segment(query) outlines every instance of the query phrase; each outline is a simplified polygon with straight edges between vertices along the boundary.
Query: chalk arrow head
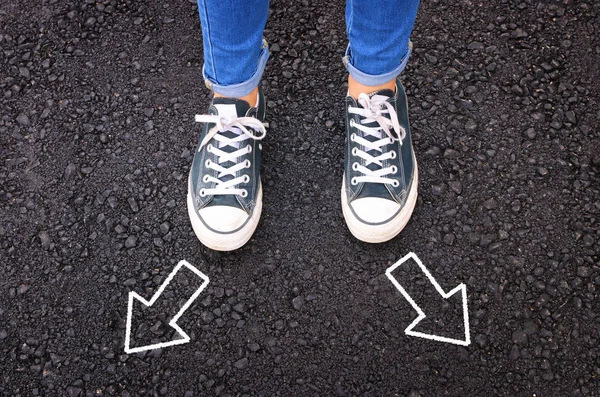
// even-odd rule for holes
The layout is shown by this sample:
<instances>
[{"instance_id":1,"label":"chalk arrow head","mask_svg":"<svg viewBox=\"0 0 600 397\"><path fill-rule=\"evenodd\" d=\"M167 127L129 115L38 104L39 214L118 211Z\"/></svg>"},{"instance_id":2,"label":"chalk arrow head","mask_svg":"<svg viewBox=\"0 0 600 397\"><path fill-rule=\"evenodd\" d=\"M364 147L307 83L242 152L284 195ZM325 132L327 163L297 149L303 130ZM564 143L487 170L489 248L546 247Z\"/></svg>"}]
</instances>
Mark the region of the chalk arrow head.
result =
<instances>
[{"instance_id":1,"label":"chalk arrow head","mask_svg":"<svg viewBox=\"0 0 600 397\"><path fill-rule=\"evenodd\" d=\"M177 323L179 319L206 287L209 282L208 277L187 262L182 259L165 280L150 300L147 300L135 292L131 291L128 297L128 307L126 323L126 328L124 348L125 352L129 354L134 353L187 343L190 339L189 335L181 329ZM144 314L138 314L141 308L140 304L148 308L154 305L168 285L182 268L186 268L194 273L200 279L201 284L172 318L167 325L175 331L168 341L154 343L132 347L132 324L133 318L139 319ZM161 324L157 323L157 333L161 334L160 329ZM134 310L136 314L134 317Z\"/></svg>"},{"instance_id":2,"label":"chalk arrow head","mask_svg":"<svg viewBox=\"0 0 600 397\"><path fill-rule=\"evenodd\" d=\"M386 275L396 288L397 288L418 314L414 321L404 330L405 334L412 336L448 343L464 346L468 346L471 342L469 324L468 308L466 286L465 284L460 284L449 292L445 292L417 256L412 251L386 270ZM427 318L427 314L422 309L420 305L411 297L403 286L393 275L394 271L410 259L414 261L418 266L420 270L426 277L437 292L442 298L447 300L456 294L461 301L462 315L462 322L464 325L464 338L452 338L435 334L430 332L420 332L414 329L423 320Z\"/></svg>"},{"instance_id":3,"label":"chalk arrow head","mask_svg":"<svg viewBox=\"0 0 600 397\"><path fill-rule=\"evenodd\" d=\"M171 336L168 341L147 344L133 347L132 336L132 324L134 316L139 321L145 315L140 313L142 310L141 304L149 308L151 305L143 298L135 292L129 292L126 334L125 337L125 352L129 354L171 346L186 343L190 341L190 337L172 320L167 325L174 330L174 333L164 332L164 334ZM143 340L147 340L145 337Z\"/></svg>"},{"instance_id":4,"label":"chalk arrow head","mask_svg":"<svg viewBox=\"0 0 600 397\"><path fill-rule=\"evenodd\" d=\"M455 296L460 300L460 314L461 318L455 323L464 323L464 332L462 337L454 338L446 336L449 332L446 330L439 330L439 332L433 332L433 327L435 327L435 322L431 321L427 321L427 313L423 312L419 313L419 316L403 331L408 335L443 342L464 346L467 346L471 344L468 316L468 312L466 290L465 284L461 284L448 293L444 298L448 299ZM419 331L419 328L423 328L424 325L430 332Z\"/></svg>"}]
</instances>

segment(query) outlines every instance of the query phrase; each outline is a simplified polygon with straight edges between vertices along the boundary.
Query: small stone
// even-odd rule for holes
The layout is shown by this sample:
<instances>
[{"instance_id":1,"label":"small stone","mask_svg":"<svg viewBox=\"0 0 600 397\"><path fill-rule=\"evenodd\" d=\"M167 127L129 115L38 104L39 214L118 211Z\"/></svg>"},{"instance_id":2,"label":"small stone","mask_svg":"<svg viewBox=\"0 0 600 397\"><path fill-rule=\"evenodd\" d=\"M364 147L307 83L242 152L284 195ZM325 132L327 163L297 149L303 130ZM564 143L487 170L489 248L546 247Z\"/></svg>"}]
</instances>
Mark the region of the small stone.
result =
<instances>
[{"instance_id":1,"label":"small stone","mask_svg":"<svg viewBox=\"0 0 600 397\"><path fill-rule=\"evenodd\" d=\"M460 195L462 192L462 185L460 181L450 181L449 184L450 188L457 194Z\"/></svg>"},{"instance_id":2,"label":"small stone","mask_svg":"<svg viewBox=\"0 0 600 397\"><path fill-rule=\"evenodd\" d=\"M519 358L520 354L519 349L516 344L512 346L509 357L512 360L516 360Z\"/></svg>"},{"instance_id":3,"label":"small stone","mask_svg":"<svg viewBox=\"0 0 600 397\"><path fill-rule=\"evenodd\" d=\"M160 233L164 236L165 235L169 232L170 228L170 226L168 222L162 222L159 228L160 229Z\"/></svg>"},{"instance_id":4,"label":"small stone","mask_svg":"<svg viewBox=\"0 0 600 397\"><path fill-rule=\"evenodd\" d=\"M542 176L544 176L548 175L549 171L544 167L539 167L537 170L538 174Z\"/></svg>"},{"instance_id":5,"label":"small stone","mask_svg":"<svg viewBox=\"0 0 600 397\"><path fill-rule=\"evenodd\" d=\"M304 306L304 300L302 296L297 296L292 300L292 304L294 308L294 309L299 310Z\"/></svg>"},{"instance_id":6,"label":"small stone","mask_svg":"<svg viewBox=\"0 0 600 397\"><path fill-rule=\"evenodd\" d=\"M579 266L577 270L577 274L579 277L586 278L590 276L591 274L591 268L584 266Z\"/></svg>"},{"instance_id":7,"label":"small stone","mask_svg":"<svg viewBox=\"0 0 600 397\"><path fill-rule=\"evenodd\" d=\"M30 121L27 115L26 115L22 113L18 115L16 120L18 124L25 127L30 126Z\"/></svg>"},{"instance_id":8,"label":"small stone","mask_svg":"<svg viewBox=\"0 0 600 397\"><path fill-rule=\"evenodd\" d=\"M132 211L134 212L138 212L139 211L139 207L136 201L133 197L130 197L128 200L128 202Z\"/></svg>"},{"instance_id":9,"label":"small stone","mask_svg":"<svg viewBox=\"0 0 600 397\"><path fill-rule=\"evenodd\" d=\"M38 235L39 239L40 237L41 244L44 249L48 249L50 245L51 241L49 235L47 231L41 231Z\"/></svg>"},{"instance_id":10,"label":"small stone","mask_svg":"<svg viewBox=\"0 0 600 397\"><path fill-rule=\"evenodd\" d=\"M458 158L460 155L460 153L456 150L449 148L445 150L443 156L444 158L453 159Z\"/></svg>"},{"instance_id":11,"label":"small stone","mask_svg":"<svg viewBox=\"0 0 600 397\"><path fill-rule=\"evenodd\" d=\"M522 329L518 329L514 331L512 335L512 341L517 344L524 343L528 342L527 341L527 335Z\"/></svg>"},{"instance_id":12,"label":"small stone","mask_svg":"<svg viewBox=\"0 0 600 397\"><path fill-rule=\"evenodd\" d=\"M66 181L70 180L73 174L76 170L76 168L75 164L71 163L66 166L63 176L64 180Z\"/></svg>"},{"instance_id":13,"label":"small stone","mask_svg":"<svg viewBox=\"0 0 600 397\"><path fill-rule=\"evenodd\" d=\"M453 233L446 233L443 238L443 242L447 245L452 246L454 242L455 238L455 237Z\"/></svg>"},{"instance_id":14,"label":"small stone","mask_svg":"<svg viewBox=\"0 0 600 397\"><path fill-rule=\"evenodd\" d=\"M533 321L531 320L527 320L524 325L524 329L523 329L526 335L531 335L536 334L539 328L537 324Z\"/></svg>"},{"instance_id":15,"label":"small stone","mask_svg":"<svg viewBox=\"0 0 600 397\"><path fill-rule=\"evenodd\" d=\"M468 120L465 124L465 126L464 127L467 132L472 132L476 130L477 129L477 125L475 121L471 120Z\"/></svg>"},{"instance_id":16,"label":"small stone","mask_svg":"<svg viewBox=\"0 0 600 397\"><path fill-rule=\"evenodd\" d=\"M528 37L528 33L522 29L521 28L517 28L512 32L512 36L516 38L523 38Z\"/></svg>"},{"instance_id":17,"label":"small stone","mask_svg":"<svg viewBox=\"0 0 600 397\"><path fill-rule=\"evenodd\" d=\"M427 155L434 155L434 156L439 154L440 152L440 148L437 146L431 146L426 152Z\"/></svg>"},{"instance_id":18,"label":"small stone","mask_svg":"<svg viewBox=\"0 0 600 397\"><path fill-rule=\"evenodd\" d=\"M494 198L487 199L489 200L484 201L483 205L487 210L495 209L498 207L498 203L497 202Z\"/></svg>"},{"instance_id":19,"label":"small stone","mask_svg":"<svg viewBox=\"0 0 600 397\"><path fill-rule=\"evenodd\" d=\"M30 72L28 68L24 67L19 67L19 74L26 79L29 79L30 77Z\"/></svg>"},{"instance_id":20,"label":"small stone","mask_svg":"<svg viewBox=\"0 0 600 397\"><path fill-rule=\"evenodd\" d=\"M583 242L586 247L589 247L593 245L594 243L594 238L589 234L585 234L583 238Z\"/></svg>"},{"instance_id":21,"label":"small stone","mask_svg":"<svg viewBox=\"0 0 600 397\"><path fill-rule=\"evenodd\" d=\"M125 286L130 287L136 284L136 279L134 278L129 278L122 284Z\"/></svg>"},{"instance_id":22,"label":"small stone","mask_svg":"<svg viewBox=\"0 0 600 397\"><path fill-rule=\"evenodd\" d=\"M128 236L124 243L125 247L130 248L135 247L137 242L137 240L136 236Z\"/></svg>"},{"instance_id":23,"label":"small stone","mask_svg":"<svg viewBox=\"0 0 600 397\"><path fill-rule=\"evenodd\" d=\"M524 133L525 136L530 139L534 139L536 136L536 132L534 128L528 128Z\"/></svg>"},{"instance_id":24,"label":"small stone","mask_svg":"<svg viewBox=\"0 0 600 397\"><path fill-rule=\"evenodd\" d=\"M255 342L252 342L247 345L247 346L250 351L255 352L261 349L259 344ZM0 335L1 337L1 333Z\"/></svg>"},{"instance_id":25,"label":"small stone","mask_svg":"<svg viewBox=\"0 0 600 397\"><path fill-rule=\"evenodd\" d=\"M77 397L81 395L82 388L75 387L69 386L71 387L67 387L66 391L67 391L69 397Z\"/></svg>"},{"instance_id":26,"label":"small stone","mask_svg":"<svg viewBox=\"0 0 600 397\"><path fill-rule=\"evenodd\" d=\"M245 357L239 360L238 360L233 364L235 368L240 369L245 369L248 367L249 363L247 358Z\"/></svg>"},{"instance_id":27,"label":"small stone","mask_svg":"<svg viewBox=\"0 0 600 397\"><path fill-rule=\"evenodd\" d=\"M438 196L442 194L444 190L444 185L442 184L438 185L433 185L431 186L431 190L432 194Z\"/></svg>"},{"instance_id":28,"label":"small stone","mask_svg":"<svg viewBox=\"0 0 600 397\"><path fill-rule=\"evenodd\" d=\"M517 86L516 84L512 86L511 89L513 93L519 96L522 96L524 92L522 88L518 85Z\"/></svg>"}]
</instances>

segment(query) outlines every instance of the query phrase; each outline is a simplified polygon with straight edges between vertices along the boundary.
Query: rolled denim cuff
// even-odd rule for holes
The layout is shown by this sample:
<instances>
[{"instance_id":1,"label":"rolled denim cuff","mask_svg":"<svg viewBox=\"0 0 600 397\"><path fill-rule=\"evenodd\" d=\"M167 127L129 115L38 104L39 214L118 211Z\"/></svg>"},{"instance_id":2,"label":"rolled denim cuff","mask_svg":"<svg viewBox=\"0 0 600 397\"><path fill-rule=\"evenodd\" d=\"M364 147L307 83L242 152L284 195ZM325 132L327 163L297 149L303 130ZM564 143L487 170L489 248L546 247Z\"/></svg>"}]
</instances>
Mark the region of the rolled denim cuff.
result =
<instances>
[{"instance_id":1,"label":"rolled denim cuff","mask_svg":"<svg viewBox=\"0 0 600 397\"><path fill-rule=\"evenodd\" d=\"M384 84L394 79L399 76L406 66L412 51L412 42L409 42L408 51L401 60L399 65L391 71L383 74L373 75L365 73L355 67L351 62L350 45L348 45L345 56L343 58L343 63L354 80L363 85L370 86L375 86Z\"/></svg>"},{"instance_id":2,"label":"rolled denim cuff","mask_svg":"<svg viewBox=\"0 0 600 397\"><path fill-rule=\"evenodd\" d=\"M263 41L263 45L260 53L256 70L250 78L240 83L228 85L222 85L209 79L205 72L204 65L202 71L205 83L207 87L214 92L227 97L242 97L251 93L259 84L265 69L266 64L270 54L268 45L265 39Z\"/></svg>"}]
</instances>

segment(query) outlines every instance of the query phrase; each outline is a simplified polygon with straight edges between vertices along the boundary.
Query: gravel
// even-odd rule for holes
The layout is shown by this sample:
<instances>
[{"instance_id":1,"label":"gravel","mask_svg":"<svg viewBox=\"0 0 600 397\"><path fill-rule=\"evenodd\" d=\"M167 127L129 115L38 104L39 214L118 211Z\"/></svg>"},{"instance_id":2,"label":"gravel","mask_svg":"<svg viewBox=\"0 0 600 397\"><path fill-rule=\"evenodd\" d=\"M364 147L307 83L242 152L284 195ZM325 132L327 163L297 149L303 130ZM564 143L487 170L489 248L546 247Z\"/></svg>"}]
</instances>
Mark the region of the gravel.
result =
<instances>
[{"instance_id":1,"label":"gravel","mask_svg":"<svg viewBox=\"0 0 600 397\"><path fill-rule=\"evenodd\" d=\"M346 46L343 2L273 0L265 34L272 52L263 83L268 105L269 132L263 143L264 214L252 241L235 253L217 253L204 248L194 237L186 210L186 181L199 131L193 116L206 111L210 96L201 79L202 49L196 2L54 0L39 4L18 0L0 5L0 269L0 396L533 396L600 396L600 311L598 292L600 285L600 77L598 73L600 3L589 1L422 2L413 37L414 51L404 75L415 151L419 164L419 198L413 218L399 237L380 246L357 242L349 233L342 218L339 195L343 163L345 71L341 60ZM418 315L385 276L385 270L406 253L415 252L447 292L462 282L467 286L472 345L463 347L407 336L402 332ZM130 355L123 353L128 292L134 291L149 299L182 258L209 276L210 284L177 323L190 335L190 343ZM198 285L194 275L185 273L175 289L167 289L160 307L139 311L147 315L132 331L149 342L175 337L168 322ZM422 328L460 334L460 307L435 295L422 276L398 271L431 318Z\"/></svg>"}]
</instances>

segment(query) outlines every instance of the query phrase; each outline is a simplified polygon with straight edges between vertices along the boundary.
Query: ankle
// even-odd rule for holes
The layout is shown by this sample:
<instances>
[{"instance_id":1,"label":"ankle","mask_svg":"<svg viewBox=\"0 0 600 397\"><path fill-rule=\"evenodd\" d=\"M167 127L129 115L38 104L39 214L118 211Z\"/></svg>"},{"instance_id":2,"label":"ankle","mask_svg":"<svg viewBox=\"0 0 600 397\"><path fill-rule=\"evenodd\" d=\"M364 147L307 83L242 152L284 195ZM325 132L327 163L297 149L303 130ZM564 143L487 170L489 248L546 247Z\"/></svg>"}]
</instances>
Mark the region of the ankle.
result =
<instances>
[{"instance_id":1,"label":"ankle","mask_svg":"<svg viewBox=\"0 0 600 397\"><path fill-rule=\"evenodd\" d=\"M229 97L215 92L214 95L215 98L231 98L240 99L246 101L251 107L255 107L258 103L258 87L257 87L253 90L247 95L240 97Z\"/></svg>"},{"instance_id":2,"label":"ankle","mask_svg":"<svg viewBox=\"0 0 600 397\"><path fill-rule=\"evenodd\" d=\"M350 76L348 78L348 94L354 98L354 99L358 99L358 97L361 93L370 94L377 91L385 89L389 89L395 92L396 90L396 79L394 79L381 85L371 86L364 85L359 83Z\"/></svg>"}]
</instances>

